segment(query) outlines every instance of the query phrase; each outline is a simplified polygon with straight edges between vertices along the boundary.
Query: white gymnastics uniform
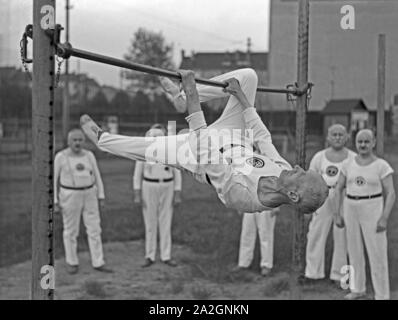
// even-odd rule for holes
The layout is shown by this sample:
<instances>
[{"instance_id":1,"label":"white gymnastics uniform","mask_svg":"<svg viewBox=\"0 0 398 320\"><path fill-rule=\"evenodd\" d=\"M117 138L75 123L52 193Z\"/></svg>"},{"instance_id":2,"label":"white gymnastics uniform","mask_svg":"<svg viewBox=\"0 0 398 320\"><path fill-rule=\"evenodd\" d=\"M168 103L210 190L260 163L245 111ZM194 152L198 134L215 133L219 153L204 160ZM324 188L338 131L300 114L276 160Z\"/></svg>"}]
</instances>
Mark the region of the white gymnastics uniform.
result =
<instances>
[{"instance_id":1,"label":"white gymnastics uniform","mask_svg":"<svg viewBox=\"0 0 398 320\"><path fill-rule=\"evenodd\" d=\"M366 283L365 262L363 240L365 245L369 260L372 281L375 294L375 299L389 299L390 295L389 284L388 262L387 249L387 238L386 231L376 233L377 223L383 212L384 201L382 196L377 196L382 194L382 180L394 172L391 166L384 160L379 158L370 164L365 166L358 165L355 159L345 162L342 168L342 173L346 178L346 198L344 202L344 218L347 234L347 245L350 264L353 268L354 274L352 278L353 282L350 286L352 292L361 293L366 291ZM366 196L376 196L370 199L349 199L353 196L355 197ZM361 232L363 237L362 241Z\"/></svg>"},{"instance_id":2,"label":"white gymnastics uniform","mask_svg":"<svg viewBox=\"0 0 398 320\"><path fill-rule=\"evenodd\" d=\"M327 159L326 154L326 150L322 150L314 155L310 164L311 169L321 174L326 183L329 187L330 191L330 195L322 206L314 213L309 226L309 230L307 235L306 260L305 277L313 279L321 279L325 277L325 248L328 235L333 222L334 206L333 208L332 194L337 183L344 160L340 162L332 162ZM330 273L330 279L339 281L343 275L341 273L341 268L347 264L347 256L346 233L345 228L339 228L333 224L333 252L332 263ZM349 150L348 155L346 159L352 159L357 154Z\"/></svg>"},{"instance_id":3,"label":"white gymnastics uniform","mask_svg":"<svg viewBox=\"0 0 398 320\"><path fill-rule=\"evenodd\" d=\"M143 214L145 226L145 258L155 261L157 242L158 229L159 229L160 251L160 257L163 262L171 259L171 247L172 243L171 234L171 230L173 211L173 205L174 191L181 191L181 173L178 169L160 164L151 163L147 163L137 160L134 172L133 184L134 190L142 190L142 200L145 204L143 207Z\"/></svg>"},{"instance_id":4,"label":"white gymnastics uniform","mask_svg":"<svg viewBox=\"0 0 398 320\"><path fill-rule=\"evenodd\" d=\"M271 135L261 120L254 108L249 108L242 112L242 107L236 98L222 91L222 88L198 85L199 99L203 102L222 97L230 96L227 104L220 118L207 128L202 112L197 112L188 116L187 119L191 132L175 136L157 137L130 137L103 133L98 142L98 147L104 151L135 160L152 161L174 166L192 172L197 180L211 182L222 202L229 208L249 213L272 209L262 205L257 197L258 182L261 176L279 176L282 171L291 169L290 164L280 156L272 143ZM241 69L213 78L217 81L224 81L233 77L237 79L250 104L253 105L257 87L257 75L253 69ZM220 132L228 143L223 143L215 148L213 144L201 149L199 153L195 150L197 145L201 145L213 137L212 131ZM203 156L212 153L212 158L221 158L219 164L202 162ZM253 141L248 140L244 129L251 129ZM253 153L253 147L249 142L257 144L260 154ZM241 135L230 134L238 129ZM196 137L199 131L200 138Z\"/></svg>"},{"instance_id":5,"label":"white gymnastics uniform","mask_svg":"<svg viewBox=\"0 0 398 320\"><path fill-rule=\"evenodd\" d=\"M101 177L94 154L90 151L86 150L82 150L82 156L76 156L67 148L57 153L54 162L54 184L55 196L54 203L60 205L62 210L63 226L63 239L66 259L66 263L70 265L79 265L77 253L77 239L79 231L81 215L83 215L83 221L86 228L92 264L93 267L99 267L105 264L104 260L101 236L100 215L98 205L98 199L104 199L104 189Z\"/></svg>"},{"instance_id":6,"label":"white gymnastics uniform","mask_svg":"<svg viewBox=\"0 0 398 320\"><path fill-rule=\"evenodd\" d=\"M270 269L273 267L273 258L274 236L274 229L276 217L271 215L271 211L262 211L264 212L248 213L244 213L242 221L242 227L240 241L238 267L248 268L252 262L255 248L256 234L258 233L260 244L260 252L261 254L260 267L266 267Z\"/></svg>"}]
</instances>

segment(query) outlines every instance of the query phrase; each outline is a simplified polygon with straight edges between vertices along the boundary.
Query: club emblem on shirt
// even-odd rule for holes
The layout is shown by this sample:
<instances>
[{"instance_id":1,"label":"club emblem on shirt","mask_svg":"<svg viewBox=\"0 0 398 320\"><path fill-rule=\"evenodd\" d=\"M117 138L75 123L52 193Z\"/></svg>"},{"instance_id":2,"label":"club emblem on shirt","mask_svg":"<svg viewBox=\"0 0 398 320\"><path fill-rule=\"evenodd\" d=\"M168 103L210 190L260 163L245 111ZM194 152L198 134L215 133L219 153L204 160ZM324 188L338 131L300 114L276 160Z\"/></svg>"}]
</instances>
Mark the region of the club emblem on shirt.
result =
<instances>
[{"instance_id":1,"label":"club emblem on shirt","mask_svg":"<svg viewBox=\"0 0 398 320\"><path fill-rule=\"evenodd\" d=\"M84 164L80 163L77 163L75 167L77 171L83 171L85 168Z\"/></svg>"},{"instance_id":2,"label":"club emblem on shirt","mask_svg":"<svg viewBox=\"0 0 398 320\"><path fill-rule=\"evenodd\" d=\"M246 164L247 163L252 166L256 168L260 168L264 167L265 164L263 160L259 158L255 157L251 157L246 160Z\"/></svg>"},{"instance_id":3,"label":"club emblem on shirt","mask_svg":"<svg viewBox=\"0 0 398 320\"><path fill-rule=\"evenodd\" d=\"M336 176L337 175L339 170L338 169L336 166L331 165L326 168L326 172L327 176L332 177Z\"/></svg>"},{"instance_id":4,"label":"club emblem on shirt","mask_svg":"<svg viewBox=\"0 0 398 320\"><path fill-rule=\"evenodd\" d=\"M355 181L356 185L361 186L365 185L366 183L366 181L363 177L359 176L355 178Z\"/></svg>"}]
</instances>

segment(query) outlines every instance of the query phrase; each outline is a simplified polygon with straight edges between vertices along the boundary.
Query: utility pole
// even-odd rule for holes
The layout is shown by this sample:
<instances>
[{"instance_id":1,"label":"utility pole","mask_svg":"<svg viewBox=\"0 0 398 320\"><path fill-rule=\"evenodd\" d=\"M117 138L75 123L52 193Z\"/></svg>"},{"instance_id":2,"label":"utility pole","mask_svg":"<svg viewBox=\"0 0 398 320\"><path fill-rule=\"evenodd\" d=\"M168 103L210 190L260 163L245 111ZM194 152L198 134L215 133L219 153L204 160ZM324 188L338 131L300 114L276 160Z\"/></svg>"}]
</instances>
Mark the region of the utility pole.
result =
<instances>
[{"instance_id":1,"label":"utility pole","mask_svg":"<svg viewBox=\"0 0 398 320\"><path fill-rule=\"evenodd\" d=\"M336 66L332 65L334 66L330 66L331 76L330 85L331 83L331 101L334 98L335 94L335 72Z\"/></svg>"},{"instance_id":2,"label":"utility pole","mask_svg":"<svg viewBox=\"0 0 398 320\"><path fill-rule=\"evenodd\" d=\"M290 295L290 299L297 300L301 299L302 293L298 279L304 270L305 256L304 258L305 244L305 226L303 213L296 207L293 218L293 252ZM304 88L308 83L308 58L309 36L309 14L310 16L309 0L299 0L298 35L298 40L297 81L298 88ZM304 169L306 166L306 119L308 104L308 94L306 93L297 97L296 104L296 163Z\"/></svg>"},{"instance_id":3,"label":"utility pole","mask_svg":"<svg viewBox=\"0 0 398 320\"><path fill-rule=\"evenodd\" d=\"M251 48L252 44L251 39L249 36L247 39L247 59L248 65L250 68L251 64Z\"/></svg>"},{"instance_id":4,"label":"utility pole","mask_svg":"<svg viewBox=\"0 0 398 320\"><path fill-rule=\"evenodd\" d=\"M67 136L69 131L70 123L70 107L69 84L69 59L66 59L65 62L64 85L63 95L62 114L62 128L63 146L66 147L67 145ZM66 12L65 36L65 40L68 44L69 40L69 12L71 8L69 4L69 0L65 0L66 2L65 8Z\"/></svg>"},{"instance_id":5,"label":"utility pole","mask_svg":"<svg viewBox=\"0 0 398 320\"><path fill-rule=\"evenodd\" d=\"M54 57L55 49L46 33L55 30L55 0L33 0L33 31L34 37L33 48L32 105L32 235L32 266L31 299L36 300L53 300L55 283L53 240L53 219L54 181L53 177L54 125L53 119L54 93Z\"/></svg>"},{"instance_id":6,"label":"utility pole","mask_svg":"<svg viewBox=\"0 0 398 320\"><path fill-rule=\"evenodd\" d=\"M386 38L385 34L379 34L378 39L378 60L377 83L378 87L377 92L377 122L376 147L378 156L382 157L384 154L384 140L385 108L385 76L386 54Z\"/></svg>"}]
</instances>

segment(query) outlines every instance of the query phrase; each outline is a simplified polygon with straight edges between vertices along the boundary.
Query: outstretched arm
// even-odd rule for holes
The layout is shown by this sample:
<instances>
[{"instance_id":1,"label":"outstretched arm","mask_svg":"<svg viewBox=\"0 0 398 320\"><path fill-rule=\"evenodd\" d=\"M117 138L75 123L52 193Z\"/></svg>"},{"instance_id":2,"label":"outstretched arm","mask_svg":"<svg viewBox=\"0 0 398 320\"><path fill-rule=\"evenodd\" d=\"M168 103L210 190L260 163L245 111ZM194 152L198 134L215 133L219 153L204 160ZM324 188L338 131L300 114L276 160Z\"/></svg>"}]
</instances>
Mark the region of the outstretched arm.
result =
<instances>
[{"instance_id":1,"label":"outstretched arm","mask_svg":"<svg viewBox=\"0 0 398 320\"><path fill-rule=\"evenodd\" d=\"M247 98L242 90L238 81L234 78L227 80L228 86L224 90L237 98L242 108L244 121L245 121L246 128L253 130L253 141L260 153L274 160L282 162L286 165L290 167L290 164L284 159L280 155L273 144L271 135L269 131L262 121L255 109L249 102Z\"/></svg>"}]
</instances>

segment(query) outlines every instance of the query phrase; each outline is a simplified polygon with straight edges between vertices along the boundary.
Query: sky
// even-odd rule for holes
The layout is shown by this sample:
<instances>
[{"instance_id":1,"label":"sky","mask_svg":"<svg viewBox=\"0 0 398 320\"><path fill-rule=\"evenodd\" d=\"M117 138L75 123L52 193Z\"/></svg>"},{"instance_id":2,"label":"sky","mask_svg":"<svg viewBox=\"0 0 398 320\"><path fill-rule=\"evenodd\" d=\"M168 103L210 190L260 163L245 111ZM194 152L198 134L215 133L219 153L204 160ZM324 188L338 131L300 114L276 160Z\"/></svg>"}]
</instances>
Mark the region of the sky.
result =
<instances>
[{"instance_id":1,"label":"sky","mask_svg":"<svg viewBox=\"0 0 398 320\"><path fill-rule=\"evenodd\" d=\"M161 31L167 42L174 44L174 62L178 65L180 61L182 48L189 56L192 51L198 52L246 50L247 38L251 37L252 51L268 51L269 10L269 0L193 0L69 0L72 7L70 14L70 42L74 47L118 58L122 58L126 52L135 31L140 27L157 32ZM19 65L18 54L18 42L26 24L32 23L32 0L0 0L3 13L2 32L8 32L7 38L10 43L17 45L10 52L7 59L12 64ZM108 66L92 62L70 58L70 70L87 73L102 84L120 87L119 72L118 68ZM56 22L65 26L65 0L57 0Z\"/></svg>"}]
</instances>

